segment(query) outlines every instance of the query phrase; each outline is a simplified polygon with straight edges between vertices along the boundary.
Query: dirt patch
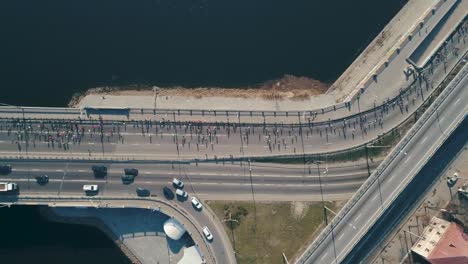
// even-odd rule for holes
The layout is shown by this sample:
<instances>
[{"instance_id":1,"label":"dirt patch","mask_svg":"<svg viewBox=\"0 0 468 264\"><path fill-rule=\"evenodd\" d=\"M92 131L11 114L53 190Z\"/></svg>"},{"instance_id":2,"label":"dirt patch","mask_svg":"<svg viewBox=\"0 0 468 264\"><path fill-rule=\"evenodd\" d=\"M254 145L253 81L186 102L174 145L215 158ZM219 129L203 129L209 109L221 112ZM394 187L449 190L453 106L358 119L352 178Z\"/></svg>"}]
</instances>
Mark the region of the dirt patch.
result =
<instances>
[{"instance_id":1,"label":"dirt patch","mask_svg":"<svg viewBox=\"0 0 468 264\"><path fill-rule=\"evenodd\" d=\"M157 87L156 89L158 96L182 96L199 98L208 97L226 97L247 98L258 97L269 100L281 100L286 98L294 100L305 100L310 97L325 93L328 89L328 85L312 78L304 77L299 77L291 75L286 75L279 79L268 81L260 85L235 88L209 87L184 87L180 86L168 87ZM83 94L76 94L69 105L75 105L84 95L93 94L122 95L143 95L154 96L155 92L152 88L156 86L133 85L122 87L104 87L94 88L89 90Z\"/></svg>"},{"instance_id":2,"label":"dirt patch","mask_svg":"<svg viewBox=\"0 0 468 264\"><path fill-rule=\"evenodd\" d=\"M308 204L304 202L293 202L291 208L292 214L296 220L301 221L304 216L307 212L308 206Z\"/></svg>"}]
</instances>

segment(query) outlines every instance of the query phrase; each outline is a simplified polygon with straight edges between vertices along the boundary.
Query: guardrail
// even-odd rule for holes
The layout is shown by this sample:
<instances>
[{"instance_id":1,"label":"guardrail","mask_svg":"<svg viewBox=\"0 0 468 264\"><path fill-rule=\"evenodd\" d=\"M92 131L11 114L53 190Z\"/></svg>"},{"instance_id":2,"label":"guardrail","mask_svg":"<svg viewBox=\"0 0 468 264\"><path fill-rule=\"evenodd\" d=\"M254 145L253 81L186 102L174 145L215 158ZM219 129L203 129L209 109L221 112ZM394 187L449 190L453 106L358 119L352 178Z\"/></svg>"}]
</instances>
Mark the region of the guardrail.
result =
<instances>
[{"instance_id":1,"label":"guardrail","mask_svg":"<svg viewBox=\"0 0 468 264\"><path fill-rule=\"evenodd\" d=\"M468 72L468 66L465 65L458 75L453 79L429 108L409 131L399 143L396 148L391 151L389 155L376 169L371 175L351 198L330 223L320 234L296 263L306 263L307 259L331 233L333 228L343 219L361 198L377 180L386 169L396 158L400 152L409 142L438 108L449 94L453 91L458 84L465 76Z\"/></svg>"}]
</instances>

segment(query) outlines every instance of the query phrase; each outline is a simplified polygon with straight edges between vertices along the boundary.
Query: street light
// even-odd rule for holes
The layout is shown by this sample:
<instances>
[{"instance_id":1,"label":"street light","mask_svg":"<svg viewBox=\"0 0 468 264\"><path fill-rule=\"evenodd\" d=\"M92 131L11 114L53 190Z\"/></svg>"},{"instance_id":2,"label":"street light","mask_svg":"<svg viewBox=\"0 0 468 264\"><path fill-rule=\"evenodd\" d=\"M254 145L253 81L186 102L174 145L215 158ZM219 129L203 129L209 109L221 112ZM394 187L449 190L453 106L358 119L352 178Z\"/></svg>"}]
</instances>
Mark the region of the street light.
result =
<instances>
[{"instance_id":1,"label":"street light","mask_svg":"<svg viewBox=\"0 0 468 264\"><path fill-rule=\"evenodd\" d=\"M391 148L394 146L385 145L387 146L379 146L367 144L365 146L366 159L368 174L369 178L371 174L372 173L370 173L368 153L368 148ZM380 174L377 174L377 178L379 193L381 203L381 207L383 207L383 201L381 188L380 179Z\"/></svg>"},{"instance_id":2,"label":"street light","mask_svg":"<svg viewBox=\"0 0 468 264\"><path fill-rule=\"evenodd\" d=\"M317 165L317 170L318 174L319 182L320 191L322 204L324 212L324 217L326 225L328 225L327 213L326 212L324 199L323 194L322 183L321 178L320 167L320 163L322 163L322 161L318 160L312 162ZM310 174L310 169L309 172Z\"/></svg>"}]
</instances>

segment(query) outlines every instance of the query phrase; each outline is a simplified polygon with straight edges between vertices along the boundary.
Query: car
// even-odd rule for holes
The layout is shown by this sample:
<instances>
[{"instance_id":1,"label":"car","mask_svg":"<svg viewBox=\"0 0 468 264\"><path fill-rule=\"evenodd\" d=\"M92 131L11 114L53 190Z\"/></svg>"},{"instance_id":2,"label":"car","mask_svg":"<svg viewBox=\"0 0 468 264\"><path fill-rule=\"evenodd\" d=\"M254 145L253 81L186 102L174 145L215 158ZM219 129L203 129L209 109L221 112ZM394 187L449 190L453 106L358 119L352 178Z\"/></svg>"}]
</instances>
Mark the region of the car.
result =
<instances>
[{"instance_id":1,"label":"car","mask_svg":"<svg viewBox=\"0 0 468 264\"><path fill-rule=\"evenodd\" d=\"M98 185L83 185L83 191L88 192L98 192L99 188Z\"/></svg>"},{"instance_id":2,"label":"car","mask_svg":"<svg viewBox=\"0 0 468 264\"><path fill-rule=\"evenodd\" d=\"M457 181L459 177L458 173L455 173L451 176L447 177L447 183L450 185L454 185Z\"/></svg>"},{"instance_id":3,"label":"car","mask_svg":"<svg viewBox=\"0 0 468 264\"><path fill-rule=\"evenodd\" d=\"M187 198L188 197L188 193L180 189L177 189L176 192L176 194L183 198Z\"/></svg>"},{"instance_id":4,"label":"car","mask_svg":"<svg viewBox=\"0 0 468 264\"><path fill-rule=\"evenodd\" d=\"M191 200L192 204L196 209L201 210L203 206L202 205L200 201L195 197L192 197Z\"/></svg>"},{"instance_id":5,"label":"car","mask_svg":"<svg viewBox=\"0 0 468 264\"><path fill-rule=\"evenodd\" d=\"M133 175L127 174L123 174L121 178L123 183L126 184L130 184L134 182L134 180L135 176Z\"/></svg>"},{"instance_id":6,"label":"car","mask_svg":"<svg viewBox=\"0 0 468 264\"><path fill-rule=\"evenodd\" d=\"M202 230L203 233L205 237L208 241L212 241L213 240L213 236L208 227L206 226L204 226Z\"/></svg>"},{"instance_id":7,"label":"car","mask_svg":"<svg viewBox=\"0 0 468 264\"><path fill-rule=\"evenodd\" d=\"M174 199L174 195L173 191L169 188L168 187L164 187L163 189L163 193L165 197L169 200L170 200Z\"/></svg>"},{"instance_id":8,"label":"car","mask_svg":"<svg viewBox=\"0 0 468 264\"><path fill-rule=\"evenodd\" d=\"M11 173L12 172L12 168L11 165L0 165L0 174L3 175L7 175Z\"/></svg>"},{"instance_id":9,"label":"car","mask_svg":"<svg viewBox=\"0 0 468 264\"><path fill-rule=\"evenodd\" d=\"M103 177L107 175L107 167L100 165L93 165L92 168L92 170L94 174L94 176L99 177Z\"/></svg>"},{"instance_id":10,"label":"car","mask_svg":"<svg viewBox=\"0 0 468 264\"><path fill-rule=\"evenodd\" d=\"M181 188L180 189L184 187L184 183L180 180L176 178L173 178L173 182L172 180L173 185L177 188Z\"/></svg>"},{"instance_id":11,"label":"car","mask_svg":"<svg viewBox=\"0 0 468 264\"><path fill-rule=\"evenodd\" d=\"M125 168L124 171L125 174L129 175L138 176L138 169L134 168Z\"/></svg>"},{"instance_id":12,"label":"car","mask_svg":"<svg viewBox=\"0 0 468 264\"><path fill-rule=\"evenodd\" d=\"M47 184L49 181L49 176L44 174L45 175L40 175L36 177L37 182L40 184Z\"/></svg>"},{"instance_id":13,"label":"car","mask_svg":"<svg viewBox=\"0 0 468 264\"><path fill-rule=\"evenodd\" d=\"M138 196L142 197L146 197L150 196L150 190L145 188L140 187L136 189L136 192Z\"/></svg>"}]
</instances>

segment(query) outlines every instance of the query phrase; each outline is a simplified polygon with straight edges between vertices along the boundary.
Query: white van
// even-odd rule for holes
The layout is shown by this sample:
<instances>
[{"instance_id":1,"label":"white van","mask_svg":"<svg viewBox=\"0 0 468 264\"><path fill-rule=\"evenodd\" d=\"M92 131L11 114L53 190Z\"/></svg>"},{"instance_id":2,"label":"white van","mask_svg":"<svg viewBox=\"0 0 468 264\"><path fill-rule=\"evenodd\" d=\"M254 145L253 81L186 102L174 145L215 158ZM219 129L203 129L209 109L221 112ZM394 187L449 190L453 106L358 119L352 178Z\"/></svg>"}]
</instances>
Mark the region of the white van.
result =
<instances>
[{"instance_id":1,"label":"white van","mask_svg":"<svg viewBox=\"0 0 468 264\"><path fill-rule=\"evenodd\" d=\"M83 191L88 192L98 192L98 185L83 185Z\"/></svg>"},{"instance_id":2,"label":"white van","mask_svg":"<svg viewBox=\"0 0 468 264\"><path fill-rule=\"evenodd\" d=\"M174 185L178 188L182 188L184 187L184 183L180 180L176 178L173 178L173 181L172 181Z\"/></svg>"},{"instance_id":3,"label":"white van","mask_svg":"<svg viewBox=\"0 0 468 264\"><path fill-rule=\"evenodd\" d=\"M184 198L187 198L188 196L187 192L184 191L180 189L177 189L176 192L176 194Z\"/></svg>"}]
</instances>

